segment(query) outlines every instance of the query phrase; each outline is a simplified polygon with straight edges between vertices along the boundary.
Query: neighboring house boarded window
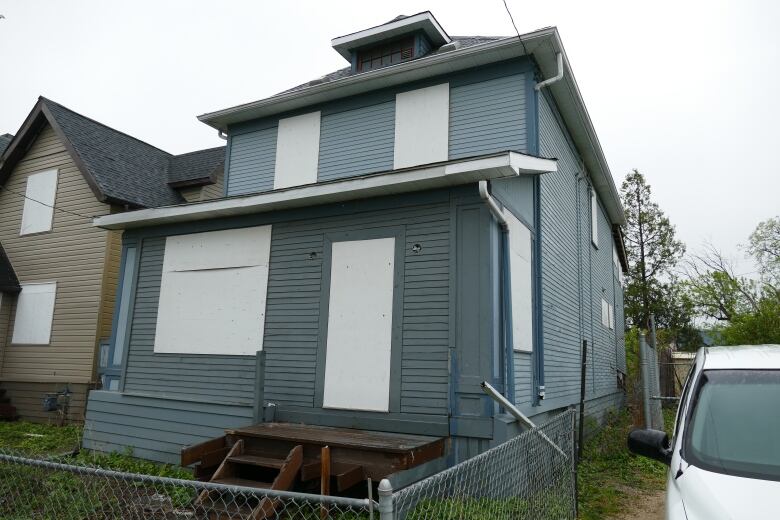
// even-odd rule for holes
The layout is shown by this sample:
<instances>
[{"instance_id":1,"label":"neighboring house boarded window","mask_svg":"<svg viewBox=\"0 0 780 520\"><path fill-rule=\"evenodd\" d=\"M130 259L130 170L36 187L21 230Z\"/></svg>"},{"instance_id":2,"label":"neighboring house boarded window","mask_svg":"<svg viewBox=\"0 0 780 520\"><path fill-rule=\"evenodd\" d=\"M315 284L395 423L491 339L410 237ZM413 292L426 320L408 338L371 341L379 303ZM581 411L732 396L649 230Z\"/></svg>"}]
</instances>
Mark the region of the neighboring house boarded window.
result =
<instances>
[{"instance_id":1,"label":"neighboring house boarded window","mask_svg":"<svg viewBox=\"0 0 780 520\"><path fill-rule=\"evenodd\" d=\"M395 136L394 151L394 168L398 169L448 160L449 146L449 83L419 89L396 94Z\"/></svg>"},{"instance_id":2,"label":"neighboring house boarded window","mask_svg":"<svg viewBox=\"0 0 780 520\"><path fill-rule=\"evenodd\" d=\"M262 350L271 238L271 226L251 227L168 237L165 246L154 349L155 353L179 353L235 355L255 355L257 351Z\"/></svg>"},{"instance_id":3,"label":"neighboring house boarded window","mask_svg":"<svg viewBox=\"0 0 780 520\"><path fill-rule=\"evenodd\" d=\"M52 229L53 207L55 202L58 173L56 169L28 175L20 235L24 235L49 231Z\"/></svg>"},{"instance_id":4,"label":"neighboring house boarded window","mask_svg":"<svg viewBox=\"0 0 780 520\"><path fill-rule=\"evenodd\" d=\"M506 218L509 229L511 295L513 338L514 349L521 351L533 351L533 287L531 255L532 247L532 242L530 230L512 215L508 214Z\"/></svg>"},{"instance_id":5,"label":"neighboring house boarded window","mask_svg":"<svg viewBox=\"0 0 780 520\"><path fill-rule=\"evenodd\" d=\"M591 193L591 220L592 242L594 246L598 247L598 204L597 197L595 192L592 188Z\"/></svg>"},{"instance_id":6,"label":"neighboring house boarded window","mask_svg":"<svg viewBox=\"0 0 780 520\"><path fill-rule=\"evenodd\" d=\"M278 124L275 165L274 189L279 189L309 184L317 182L317 176L319 156L321 118L321 112L318 111L288 118L280 119Z\"/></svg>"},{"instance_id":7,"label":"neighboring house boarded window","mask_svg":"<svg viewBox=\"0 0 780 520\"><path fill-rule=\"evenodd\" d=\"M56 294L56 282L48 283L22 284L20 293L17 300L12 343L22 345L48 345L50 341Z\"/></svg>"}]
</instances>

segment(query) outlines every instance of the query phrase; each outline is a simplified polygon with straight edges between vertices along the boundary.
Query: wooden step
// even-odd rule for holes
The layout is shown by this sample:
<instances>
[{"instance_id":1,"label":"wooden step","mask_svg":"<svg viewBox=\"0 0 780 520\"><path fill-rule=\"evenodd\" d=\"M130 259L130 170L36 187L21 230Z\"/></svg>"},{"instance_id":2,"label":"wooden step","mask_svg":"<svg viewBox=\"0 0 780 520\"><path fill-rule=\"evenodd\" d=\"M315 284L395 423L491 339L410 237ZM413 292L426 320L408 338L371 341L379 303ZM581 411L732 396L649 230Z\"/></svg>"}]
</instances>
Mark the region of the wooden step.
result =
<instances>
[{"instance_id":1,"label":"wooden step","mask_svg":"<svg viewBox=\"0 0 780 520\"><path fill-rule=\"evenodd\" d=\"M226 460L231 463L248 465L276 469L280 469L283 465L285 461L282 459L249 454L243 454L239 455L235 455L227 457Z\"/></svg>"},{"instance_id":2,"label":"wooden step","mask_svg":"<svg viewBox=\"0 0 780 520\"><path fill-rule=\"evenodd\" d=\"M240 486L247 487L263 489L269 489L273 483L269 483L246 479L234 477L226 477L224 478L219 478L210 482L214 483L228 485Z\"/></svg>"}]
</instances>

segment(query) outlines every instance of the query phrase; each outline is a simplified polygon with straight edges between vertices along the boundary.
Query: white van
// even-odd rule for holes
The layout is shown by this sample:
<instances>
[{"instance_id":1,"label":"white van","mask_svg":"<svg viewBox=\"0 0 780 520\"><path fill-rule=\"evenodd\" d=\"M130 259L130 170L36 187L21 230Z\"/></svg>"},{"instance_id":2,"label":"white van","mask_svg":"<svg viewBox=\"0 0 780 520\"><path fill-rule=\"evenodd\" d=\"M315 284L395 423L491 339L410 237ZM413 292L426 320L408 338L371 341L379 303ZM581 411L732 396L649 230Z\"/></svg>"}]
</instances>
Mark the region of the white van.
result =
<instances>
[{"instance_id":1,"label":"white van","mask_svg":"<svg viewBox=\"0 0 780 520\"><path fill-rule=\"evenodd\" d=\"M661 461L670 466L667 479L666 520L780 519L780 345L762 345L757 346L711 347L699 349L682 392L675 423L674 435L670 442L666 433L655 430L635 430L629 434L628 445L632 452Z\"/></svg>"}]
</instances>

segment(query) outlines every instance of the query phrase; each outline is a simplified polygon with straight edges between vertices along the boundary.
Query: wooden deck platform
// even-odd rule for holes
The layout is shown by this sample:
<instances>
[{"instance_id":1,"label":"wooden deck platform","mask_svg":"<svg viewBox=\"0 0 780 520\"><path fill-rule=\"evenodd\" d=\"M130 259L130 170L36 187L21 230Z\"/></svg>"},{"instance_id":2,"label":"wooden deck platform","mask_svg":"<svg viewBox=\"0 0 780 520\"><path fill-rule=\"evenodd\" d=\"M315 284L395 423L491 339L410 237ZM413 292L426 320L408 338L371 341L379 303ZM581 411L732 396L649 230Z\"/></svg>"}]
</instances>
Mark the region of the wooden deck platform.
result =
<instances>
[{"instance_id":1,"label":"wooden deck platform","mask_svg":"<svg viewBox=\"0 0 780 520\"><path fill-rule=\"evenodd\" d=\"M353 429L290 423L262 423L246 427L226 430L226 434L247 437L290 441L299 444L310 444L325 446L395 453L420 450L442 442L443 438L425 436Z\"/></svg>"},{"instance_id":2,"label":"wooden deck platform","mask_svg":"<svg viewBox=\"0 0 780 520\"><path fill-rule=\"evenodd\" d=\"M441 457L445 454L446 438L291 423L262 423L246 427L227 429L223 437L182 449L182 466L196 465L196 475L204 480L224 476L223 466L229 470L231 477L244 478L262 469L277 472L293 449L301 450L301 463L297 473L297 482L303 483L322 480L323 471L333 479L338 490L345 490L369 478L376 481L400 471L407 470ZM328 462L322 463L324 450L328 452ZM258 488L262 481L258 478Z\"/></svg>"}]
</instances>

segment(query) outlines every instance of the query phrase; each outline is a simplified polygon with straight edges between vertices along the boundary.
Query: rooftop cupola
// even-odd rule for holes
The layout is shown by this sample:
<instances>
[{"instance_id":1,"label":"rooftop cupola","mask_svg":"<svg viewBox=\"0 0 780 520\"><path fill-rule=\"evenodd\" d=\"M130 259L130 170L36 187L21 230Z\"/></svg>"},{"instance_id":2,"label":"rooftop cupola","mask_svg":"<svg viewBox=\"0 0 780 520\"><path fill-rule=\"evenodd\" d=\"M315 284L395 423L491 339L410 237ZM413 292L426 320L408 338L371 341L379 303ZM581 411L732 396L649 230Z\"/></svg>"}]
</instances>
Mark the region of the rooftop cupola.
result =
<instances>
[{"instance_id":1,"label":"rooftop cupola","mask_svg":"<svg viewBox=\"0 0 780 520\"><path fill-rule=\"evenodd\" d=\"M428 10L411 16L399 16L384 24L332 39L332 47L351 63L353 73L365 72L416 59L450 42L450 38L435 18Z\"/></svg>"}]
</instances>

